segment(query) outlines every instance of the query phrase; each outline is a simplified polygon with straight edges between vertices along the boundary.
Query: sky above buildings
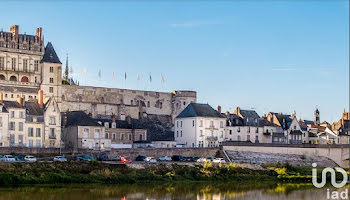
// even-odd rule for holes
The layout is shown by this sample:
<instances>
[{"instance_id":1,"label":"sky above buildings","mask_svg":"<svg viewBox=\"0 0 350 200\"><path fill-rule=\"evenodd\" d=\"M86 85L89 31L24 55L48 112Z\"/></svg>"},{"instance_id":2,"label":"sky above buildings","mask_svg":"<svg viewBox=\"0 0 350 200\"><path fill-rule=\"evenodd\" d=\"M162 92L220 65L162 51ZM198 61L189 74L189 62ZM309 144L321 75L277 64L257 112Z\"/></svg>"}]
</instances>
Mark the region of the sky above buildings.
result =
<instances>
[{"instance_id":1,"label":"sky above buildings","mask_svg":"<svg viewBox=\"0 0 350 200\"><path fill-rule=\"evenodd\" d=\"M316 107L320 110L321 120L334 121L340 118L344 108L349 109L349 2L344 0L320 1L172 1L82 1L67 1L5 1L1 3L1 16L0 27L7 32L12 24L19 24L21 33L35 34L35 27L43 27L45 42L51 41L63 64L67 53L73 70L73 78L79 80L80 85L90 85L108 87L139 89L168 91L177 90L197 90L198 102L208 103L214 107L221 105L224 111L233 111L236 106L246 109L254 109L261 115L270 111L288 113L296 111L298 118L313 119L313 113ZM101 78L97 77L101 69ZM150 74L153 80L150 84Z\"/></svg>"}]
</instances>

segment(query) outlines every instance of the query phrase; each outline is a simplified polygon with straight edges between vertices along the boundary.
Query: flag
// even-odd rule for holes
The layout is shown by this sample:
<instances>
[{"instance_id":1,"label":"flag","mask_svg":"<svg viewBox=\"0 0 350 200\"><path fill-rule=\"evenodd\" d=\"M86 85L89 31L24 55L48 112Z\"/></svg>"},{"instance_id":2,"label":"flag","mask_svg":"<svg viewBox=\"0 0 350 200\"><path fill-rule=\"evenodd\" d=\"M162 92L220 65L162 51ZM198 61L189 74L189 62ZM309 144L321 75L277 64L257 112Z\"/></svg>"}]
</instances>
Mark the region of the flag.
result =
<instances>
[{"instance_id":1,"label":"flag","mask_svg":"<svg viewBox=\"0 0 350 200\"><path fill-rule=\"evenodd\" d=\"M86 74L87 70L85 67L82 72L84 75Z\"/></svg>"},{"instance_id":2,"label":"flag","mask_svg":"<svg viewBox=\"0 0 350 200\"><path fill-rule=\"evenodd\" d=\"M113 71L112 73L112 77L113 79L115 75Z\"/></svg>"},{"instance_id":3,"label":"flag","mask_svg":"<svg viewBox=\"0 0 350 200\"><path fill-rule=\"evenodd\" d=\"M137 75L137 80L140 80L139 73Z\"/></svg>"},{"instance_id":4,"label":"flag","mask_svg":"<svg viewBox=\"0 0 350 200\"><path fill-rule=\"evenodd\" d=\"M164 78L162 73L161 76L161 83L164 83Z\"/></svg>"},{"instance_id":5,"label":"flag","mask_svg":"<svg viewBox=\"0 0 350 200\"><path fill-rule=\"evenodd\" d=\"M101 78L101 70L99 70L98 75L99 78Z\"/></svg>"},{"instance_id":6,"label":"flag","mask_svg":"<svg viewBox=\"0 0 350 200\"><path fill-rule=\"evenodd\" d=\"M151 73L149 78L150 82L152 82L152 78Z\"/></svg>"},{"instance_id":7,"label":"flag","mask_svg":"<svg viewBox=\"0 0 350 200\"><path fill-rule=\"evenodd\" d=\"M126 71L125 73L125 77L124 75L125 81L127 77Z\"/></svg>"}]
</instances>

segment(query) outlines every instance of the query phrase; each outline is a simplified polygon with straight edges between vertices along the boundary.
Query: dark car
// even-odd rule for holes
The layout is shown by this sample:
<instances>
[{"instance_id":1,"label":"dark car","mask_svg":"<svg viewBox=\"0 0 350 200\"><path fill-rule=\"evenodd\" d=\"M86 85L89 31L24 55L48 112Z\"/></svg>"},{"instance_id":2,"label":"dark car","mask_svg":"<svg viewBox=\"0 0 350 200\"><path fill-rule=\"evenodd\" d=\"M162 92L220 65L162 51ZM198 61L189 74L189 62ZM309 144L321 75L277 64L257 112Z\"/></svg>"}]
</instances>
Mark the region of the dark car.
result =
<instances>
[{"instance_id":1,"label":"dark car","mask_svg":"<svg viewBox=\"0 0 350 200\"><path fill-rule=\"evenodd\" d=\"M193 162L193 157L184 157L183 161L189 162Z\"/></svg>"},{"instance_id":2,"label":"dark car","mask_svg":"<svg viewBox=\"0 0 350 200\"><path fill-rule=\"evenodd\" d=\"M17 155L16 157L16 161L23 161L24 163L25 160L25 156L27 155Z\"/></svg>"},{"instance_id":3,"label":"dark car","mask_svg":"<svg viewBox=\"0 0 350 200\"><path fill-rule=\"evenodd\" d=\"M139 155L138 155L135 160L136 161L145 161L146 157L147 156Z\"/></svg>"},{"instance_id":4,"label":"dark car","mask_svg":"<svg viewBox=\"0 0 350 200\"><path fill-rule=\"evenodd\" d=\"M175 155L173 156L172 157L172 161L184 161L185 159L183 156L179 155Z\"/></svg>"},{"instance_id":5,"label":"dark car","mask_svg":"<svg viewBox=\"0 0 350 200\"><path fill-rule=\"evenodd\" d=\"M197 162L198 159L200 159L200 157L193 157L193 161L192 159L193 162Z\"/></svg>"},{"instance_id":6,"label":"dark car","mask_svg":"<svg viewBox=\"0 0 350 200\"><path fill-rule=\"evenodd\" d=\"M80 155L76 157L76 160L79 161L91 161L95 160L92 156L88 155Z\"/></svg>"},{"instance_id":7,"label":"dark car","mask_svg":"<svg viewBox=\"0 0 350 200\"><path fill-rule=\"evenodd\" d=\"M101 161L106 161L110 160L107 154L102 154L98 156L98 160Z\"/></svg>"}]
</instances>

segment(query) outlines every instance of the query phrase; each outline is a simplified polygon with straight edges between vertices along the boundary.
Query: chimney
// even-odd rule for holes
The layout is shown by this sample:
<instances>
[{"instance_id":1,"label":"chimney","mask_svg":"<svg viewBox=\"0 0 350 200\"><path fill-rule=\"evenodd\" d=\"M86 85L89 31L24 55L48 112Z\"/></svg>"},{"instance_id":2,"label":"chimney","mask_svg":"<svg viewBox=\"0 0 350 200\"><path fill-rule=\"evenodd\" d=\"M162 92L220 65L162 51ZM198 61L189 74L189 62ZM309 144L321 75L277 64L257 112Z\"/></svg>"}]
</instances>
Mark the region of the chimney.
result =
<instances>
[{"instance_id":1,"label":"chimney","mask_svg":"<svg viewBox=\"0 0 350 200\"><path fill-rule=\"evenodd\" d=\"M12 35L17 36L19 35L19 26L17 25L12 25L10 28L10 33L11 31Z\"/></svg>"},{"instance_id":2,"label":"chimney","mask_svg":"<svg viewBox=\"0 0 350 200\"><path fill-rule=\"evenodd\" d=\"M43 107L43 90L39 90L38 93L38 103L40 107Z\"/></svg>"},{"instance_id":3,"label":"chimney","mask_svg":"<svg viewBox=\"0 0 350 200\"><path fill-rule=\"evenodd\" d=\"M89 117L92 117L92 113L90 111L88 114Z\"/></svg>"},{"instance_id":4,"label":"chimney","mask_svg":"<svg viewBox=\"0 0 350 200\"><path fill-rule=\"evenodd\" d=\"M217 109L217 110L221 115L221 106L219 105Z\"/></svg>"},{"instance_id":5,"label":"chimney","mask_svg":"<svg viewBox=\"0 0 350 200\"><path fill-rule=\"evenodd\" d=\"M3 103L3 93L0 92L0 103Z\"/></svg>"},{"instance_id":6,"label":"chimney","mask_svg":"<svg viewBox=\"0 0 350 200\"><path fill-rule=\"evenodd\" d=\"M36 30L36 35L41 41L42 37L42 28L40 27L39 26Z\"/></svg>"},{"instance_id":7,"label":"chimney","mask_svg":"<svg viewBox=\"0 0 350 200\"><path fill-rule=\"evenodd\" d=\"M17 103L23 106L24 106L24 98L19 96L17 98Z\"/></svg>"},{"instance_id":8,"label":"chimney","mask_svg":"<svg viewBox=\"0 0 350 200\"><path fill-rule=\"evenodd\" d=\"M114 113L112 113L111 119L112 117L112 122L116 122L116 117Z\"/></svg>"}]
</instances>

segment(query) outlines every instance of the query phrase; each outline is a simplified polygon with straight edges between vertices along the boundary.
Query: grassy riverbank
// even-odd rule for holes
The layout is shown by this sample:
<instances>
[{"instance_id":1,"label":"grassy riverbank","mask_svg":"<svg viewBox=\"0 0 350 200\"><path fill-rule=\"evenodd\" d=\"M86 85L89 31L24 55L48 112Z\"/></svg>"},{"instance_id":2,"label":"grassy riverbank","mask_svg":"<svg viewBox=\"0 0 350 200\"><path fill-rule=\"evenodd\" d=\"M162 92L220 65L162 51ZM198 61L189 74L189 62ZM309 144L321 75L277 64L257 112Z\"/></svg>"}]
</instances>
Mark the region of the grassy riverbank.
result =
<instances>
[{"instance_id":1,"label":"grassy riverbank","mask_svg":"<svg viewBox=\"0 0 350 200\"><path fill-rule=\"evenodd\" d=\"M202 165L196 165L192 166L184 165L148 165L143 169L130 168L123 165L114 165L96 162L75 162L53 163L38 162L34 163L0 163L0 186L14 186L30 184L46 184L69 183L93 183L116 184L127 184L147 182L166 182L189 181L221 181L244 182L279 181L279 180L300 181L310 181L311 169L289 166L264 166L266 169L256 170L245 168L243 166L231 163L224 165L218 165L214 166L210 163L206 163Z\"/></svg>"}]
</instances>

